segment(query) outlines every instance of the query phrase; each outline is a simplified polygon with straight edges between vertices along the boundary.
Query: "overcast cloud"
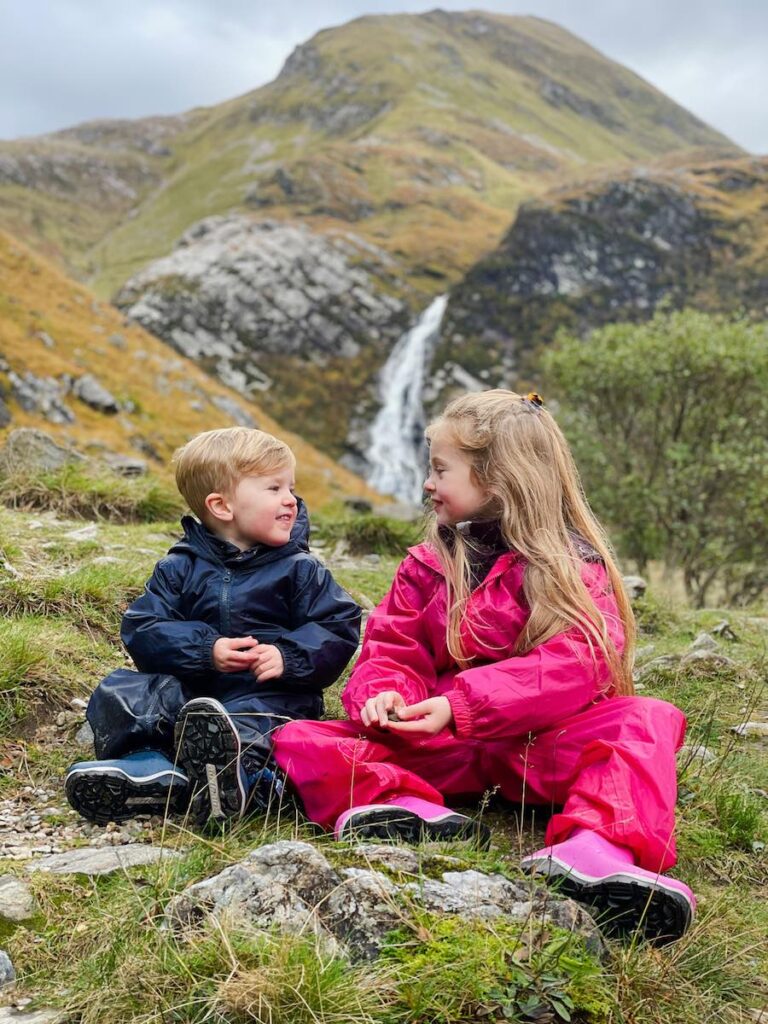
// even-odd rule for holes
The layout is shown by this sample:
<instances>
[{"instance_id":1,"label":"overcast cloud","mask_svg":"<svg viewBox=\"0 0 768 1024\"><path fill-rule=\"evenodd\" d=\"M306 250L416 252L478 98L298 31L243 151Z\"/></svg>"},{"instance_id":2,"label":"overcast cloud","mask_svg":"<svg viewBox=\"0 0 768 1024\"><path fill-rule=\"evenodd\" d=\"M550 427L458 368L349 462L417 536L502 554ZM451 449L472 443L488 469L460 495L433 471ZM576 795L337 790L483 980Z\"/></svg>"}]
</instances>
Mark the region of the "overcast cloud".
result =
<instances>
[{"instance_id":1,"label":"overcast cloud","mask_svg":"<svg viewBox=\"0 0 768 1024\"><path fill-rule=\"evenodd\" d=\"M419 12L430 8L425 2L364 0L91 0L0 0L0 139L35 134L102 117L133 117L175 112L228 99L273 79L293 47L321 29L367 13ZM441 0L442 9L461 10L475 7L512 14L534 14L558 22L614 59L632 68L680 103L751 152L768 153L768 0L524 0L489 0L465 3Z\"/></svg>"}]
</instances>

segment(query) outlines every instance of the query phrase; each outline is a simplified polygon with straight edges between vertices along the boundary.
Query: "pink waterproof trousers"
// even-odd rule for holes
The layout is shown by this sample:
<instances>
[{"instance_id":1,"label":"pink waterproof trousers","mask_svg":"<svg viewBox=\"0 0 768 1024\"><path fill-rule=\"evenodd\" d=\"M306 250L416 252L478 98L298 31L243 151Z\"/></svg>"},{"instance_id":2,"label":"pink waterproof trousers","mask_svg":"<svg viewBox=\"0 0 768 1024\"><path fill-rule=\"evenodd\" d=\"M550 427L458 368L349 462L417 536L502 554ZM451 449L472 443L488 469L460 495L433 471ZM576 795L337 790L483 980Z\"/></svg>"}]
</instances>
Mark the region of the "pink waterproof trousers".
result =
<instances>
[{"instance_id":1,"label":"pink waterproof trousers","mask_svg":"<svg viewBox=\"0 0 768 1024\"><path fill-rule=\"evenodd\" d=\"M369 616L363 646L342 698L351 722L291 722L276 733L275 757L297 790L311 819L331 829L340 813L356 805L394 801L407 794L440 803L497 789L509 800L562 808L549 822L547 842L561 842L575 827L586 827L632 849L640 866L651 871L665 870L674 863L675 752L682 743L686 719L676 707L650 698L614 696L610 665L575 627L553 636L521 655L514 644L530 615L525 596L525 561L515 552L504 553L472 593L465 612L462 640L472 667L461 670L448 649L446 638L446 588L440 560L426 543L411 549L398 569L388 594ZM363 727L360 713L367 700L384 691L397 691L409 706L439 694L451 702L452 725L435 737ZM623 627L606 569L598 560L583 561L582 579L601 615L616 651L623 650Z\"/></svg>"},{"instance_id":2,"label":"pink waterproof trousers","mask_svg":"<svg viewBox=\"0 0 768 1024\"><path fill-rule=\"evenodd\" d=\"M300 795L309 818L326 828L331 828L339 814L355 805L396 801L399 796L412 795L441 804L465 796L477 796L495 788L509 801L563 808L549 822L546 837L548 845L564 840L576 826L594 830L608 839L632 849L640 866L654 872L666 870L675 863L674 808L676 795L675 754L684 736L685 719L681 711L664 701L641 697L613 697L602 701L529 738L499 741L460 738L447 728L437 736L417 738L413 733L397 735L346 721L295 721L281 728L276 735L275 758Z\"/></svg>"}]
</instances>

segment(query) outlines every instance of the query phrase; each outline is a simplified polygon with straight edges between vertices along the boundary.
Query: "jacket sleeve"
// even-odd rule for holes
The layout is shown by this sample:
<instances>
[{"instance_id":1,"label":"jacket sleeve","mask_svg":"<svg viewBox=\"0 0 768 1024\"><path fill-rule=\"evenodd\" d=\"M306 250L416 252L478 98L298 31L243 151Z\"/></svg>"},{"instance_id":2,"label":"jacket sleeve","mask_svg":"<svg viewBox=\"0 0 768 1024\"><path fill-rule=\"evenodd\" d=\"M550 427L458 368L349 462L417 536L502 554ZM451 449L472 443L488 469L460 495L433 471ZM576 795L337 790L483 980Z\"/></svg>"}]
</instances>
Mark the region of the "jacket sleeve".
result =
<instances>
[{"instance_id":1,"label":"jacket sleeve","mask_svg":"<svg viewBox=\"0 0 768 1024\"><path fill-rule=\"evenodd\" d=\"M160 560L146 585L144 593L129 606L122 619L121 639L139 670L143 672L159 672L171 674L181 679L195 680L213 671L212 647L221 634L211 625L202 621L188 620L184 615L182 602L185 578L184 564L177 556Z\"/></svg>"},{"instance_id":2,"label":"jacket sleeve","mask_svg":"<svg viewBox=\"0 0 768 1024\"><path fill-rule=\"evenodd\" d=\"M525 654L465 670L456 675L453 690L446 694L451 704L456 735L497 740L519 736L553 727L557 722L583 710L591 703L610 692L612 683L610 669L598 647L589 644L581 630L572 628L551 638ZM598 608L605 618L608 634L618 653L623 649L624 633L616 603L603 564L584 564L583 578Z\"/></svg>"},{"instance_id":3,"label":"jacket sleeve","mask_svg":"<svg viewBox=\"0 0 768 1024\"><path fill-rule=\"evenodd\" d=\"M410 555L399 567L388 593L368 618L362 650L342 696L343 704L352 721L361 722L360 712L367 699L386 690L396 690L408 705L427 699L433 691L436 680L435 657L424 628L424 610L433 595L427 591L427 582L417 571Z\"/></svg>"},{"instance_id":4,"label":"jacket sleeve","mask_svg":"<svg viewBox=\"0 0 768 1024\"><path fill-rule=\"evenodd\" d=\"M329 686L337 680L357 648L360 629L361 609L346 592L337 584L332 575L322 564L313 559L301 561L292 615L292 629L274 641L283 656L285 667L284 677L291 682L317 690Z\"/></svg>"}]
</instances>

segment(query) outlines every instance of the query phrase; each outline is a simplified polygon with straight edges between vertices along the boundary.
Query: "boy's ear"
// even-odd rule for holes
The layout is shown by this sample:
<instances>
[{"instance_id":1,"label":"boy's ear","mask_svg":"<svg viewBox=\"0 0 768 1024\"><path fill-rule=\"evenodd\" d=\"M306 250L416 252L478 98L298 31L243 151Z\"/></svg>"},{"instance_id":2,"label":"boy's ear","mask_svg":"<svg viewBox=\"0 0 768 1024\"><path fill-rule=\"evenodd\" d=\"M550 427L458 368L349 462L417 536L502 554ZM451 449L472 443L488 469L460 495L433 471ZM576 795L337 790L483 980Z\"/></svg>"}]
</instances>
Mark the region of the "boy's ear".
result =
<instances>
[{"instance_id":1,"label":"boy's ear","mask_svg":"<svg viewBox=\"0 0 768 1024\"><path fill-rule=\"evenodd\" d=\"M217 520L224 522L232 521L233 517L233 513L230 507L228 499L221 493L215 492L208 495L205 499L205 507L209 514Z\"/></svg>"}]
</instances>

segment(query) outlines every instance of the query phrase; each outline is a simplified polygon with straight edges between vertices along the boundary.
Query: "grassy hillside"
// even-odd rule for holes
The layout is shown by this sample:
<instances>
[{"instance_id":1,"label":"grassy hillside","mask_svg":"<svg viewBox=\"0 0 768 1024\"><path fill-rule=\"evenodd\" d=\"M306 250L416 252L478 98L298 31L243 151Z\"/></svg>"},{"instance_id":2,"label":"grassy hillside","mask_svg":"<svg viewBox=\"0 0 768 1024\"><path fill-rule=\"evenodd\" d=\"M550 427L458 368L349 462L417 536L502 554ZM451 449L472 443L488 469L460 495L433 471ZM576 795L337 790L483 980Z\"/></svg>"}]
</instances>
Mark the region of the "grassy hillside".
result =
<instances>
[{"instance_id":1,"label":"grassy hillside","mask_svg":"<svg viewBox=\"0 0 768 1024\"><path fill-rule=\"evenodd\" d=\"M289 938L241 929L237 921L189 930L178 938L164 926L163 909L173 893L236 862L260 845L290 836L317 844L338 865L358 864L350 846L319 836L286 808L280 820L255 816L217 835L198 835L179 817L164 825L156 818L140 817L120 827L92 827L78 820L63 798L62 775L67 764L86 755L75 739L83 714L70 699L87 697L98 678L124 661L116 639L120 615L174 535L170 523L124 526L102 523L88 540L71 535L77 523L0 509L0 539L6 563L0 574L0 812L8 822L0 871L31 882L35 913L22 924L2 923L0 946L8 950L19 975L18 987L4 991L6 999L32 998L34 1006L66 1008L77 1024L124 1024L163 1020L187 1024L422 1024L512 1020L563 1024L757 1024L766 1001L768 905L768 746L736 737L730 727L768 715L764 682L768 622L762 608L736 614L718 608L694 613L652 596L635 605L641 633L638 663L639 691L676 702L689 716L688 746L679 757L678 864L673 873L690 884L699 898L698 919L683 941L663 948L610 941L600 962L551 932L533 915L522 924L499 919L447 928L399 903L401 926L379 959L360 970L309 941L298 947ZM519 857L542 844L542 820L494 803L482 813L493 832L492 848L484 854L465 845L422 847L424 881L433 876L430 856L440 852L458 857L452 868L491 871L520 882ZM182 852L180 860L97 878L27 874L26 867L48 851L149 842ZM325 553L337 579L367 606L384 595L398 557L330 557L330 542ZM681 661L701 629L717 633L715 656ZM360 537L353 525L330 521L325 524L327 538ZM328 715L340 715L339 684L328 695ZM531 997L525 1014L516 1003L522 989ZM727 615L731 631L716 628Z\"/></svg>"},{"instance_id":2,"label":"grassy hillside","mask_svg":"<svg viewBox=\"0 0 768 1024\"><path fill-rule=\"evenodd\" d=\"M114 308L95 299L87 289L72 281L11 237L0 232L0 355L4 361L0 384L12 420L0 434L21 426L37 427L91 455L107 451L148 458L153 472L163 479L170 479L168 461L174 449L199 431L234 424L234 414L249 416L259 427L285 438L293 447L298 459L298 487L311 506L320 506L346 495L376 497L361 481L303 440L294 430L286 430L247 399L215 382L190 360L181 357L156 338L124 320ZM66 376L77 379L87 372L95 376L119 402L121 410L111 415L95 410L70 394L63 399L76 418L70 423L51 423L38 411L25 411L14 397L9 373L59 381Z\"/></svg>"},{"instance_id":3,"label":"grassy hillside","mask_svg":"<svg viewBox=\"0 0 768 1024\"><path fill-rule=\"evenodd\" d=\"M293 53L275 82L229 102L174 118L95 123L38 139L0 145L0 222L77 270L105 297L148 261L168 252L174 240L192 223L208 215L238 209L281 218L304 217L320 230L343 222L403 259L413 280L435 290L435 278L453 280L500 239L519 203L585 166L643 160L699 146L735 154L736 147L635 75L552 23L533 18L436 11L421 15L370 16L321 32Z\"/></svg>"}]
</instances>

